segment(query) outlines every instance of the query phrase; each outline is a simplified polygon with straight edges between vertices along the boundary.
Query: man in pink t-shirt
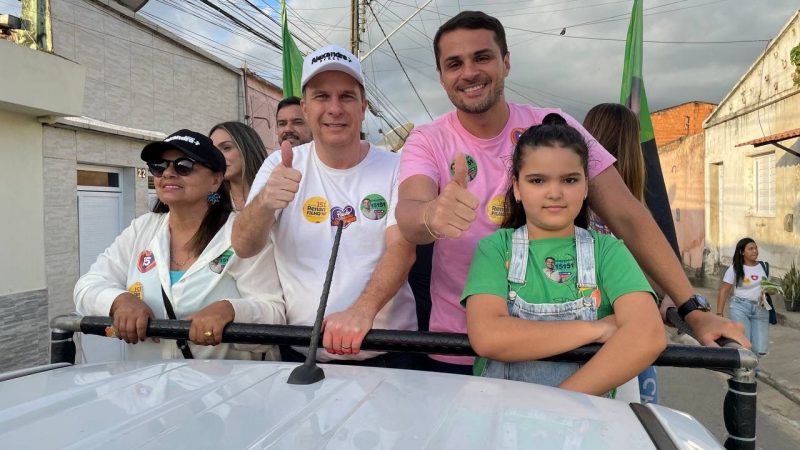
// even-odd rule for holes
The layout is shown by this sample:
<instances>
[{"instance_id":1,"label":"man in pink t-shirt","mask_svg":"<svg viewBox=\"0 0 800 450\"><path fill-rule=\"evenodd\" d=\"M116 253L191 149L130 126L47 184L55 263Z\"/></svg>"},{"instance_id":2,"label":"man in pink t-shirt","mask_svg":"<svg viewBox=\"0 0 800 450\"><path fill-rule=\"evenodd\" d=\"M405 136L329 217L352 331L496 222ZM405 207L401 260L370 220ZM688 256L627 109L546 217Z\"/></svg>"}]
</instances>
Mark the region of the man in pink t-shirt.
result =
<instances>
[{"instance_id":1,"label":"man in pink t-shirt","mask_svg":"<svg viewBox=\"0 0 800 450\"><path fill-rule=\"evenodd\" d=\"M682 311L703 344L711 345L721 334L749 345L738 325L695 307L691 286L669 245L650 214L630 193L613 166L614 158L572 118L556 109L545 109L509 103L504 98L504 81L510 70L510 60L503 27L498 20L481 12L463 11L440 27L434 39L434 50L441 83L456 110L413 130L406 142L401 155L399 201L396 212L397 222L406 239L419 245L435 241L430 289L432 305L430 331L466 332L466 314L459 301L472 257L478 241L498 228L504 213L504 196L508 186L510 161L516 141L524 130L541 122L547 113L557 112L585 136L590 149L589 162L590 193L588 198L592 208L628 246L642 267L679 305L688 304ZM472 357L432 356L431 370L458 373L471 373Z\"/></svg>"}]
</instances>

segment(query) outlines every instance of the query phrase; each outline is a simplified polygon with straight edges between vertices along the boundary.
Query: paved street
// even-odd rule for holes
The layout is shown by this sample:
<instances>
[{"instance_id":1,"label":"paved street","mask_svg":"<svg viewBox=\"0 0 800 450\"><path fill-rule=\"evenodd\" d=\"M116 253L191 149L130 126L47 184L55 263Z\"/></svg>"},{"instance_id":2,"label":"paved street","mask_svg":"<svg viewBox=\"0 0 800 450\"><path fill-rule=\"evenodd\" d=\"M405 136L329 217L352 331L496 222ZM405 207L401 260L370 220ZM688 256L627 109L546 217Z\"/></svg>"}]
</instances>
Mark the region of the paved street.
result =
<instances>
[{"instance_id":1,"label":"paved street","mask_svg":"<svg viewBox=\"0 0 800 450\"><path fill-rule=\"evenodd\" d=\"M722 412L723 400L727 387L725 375L706 370L689 369L668 367L660 367L659 374L662 404L689 413L702 423L723 443L726 436ZM757 449L772 450L797 450L800 446L800 407L764 383L759 383L758 392L757 437Z\"/></svg>"}]
</instances>

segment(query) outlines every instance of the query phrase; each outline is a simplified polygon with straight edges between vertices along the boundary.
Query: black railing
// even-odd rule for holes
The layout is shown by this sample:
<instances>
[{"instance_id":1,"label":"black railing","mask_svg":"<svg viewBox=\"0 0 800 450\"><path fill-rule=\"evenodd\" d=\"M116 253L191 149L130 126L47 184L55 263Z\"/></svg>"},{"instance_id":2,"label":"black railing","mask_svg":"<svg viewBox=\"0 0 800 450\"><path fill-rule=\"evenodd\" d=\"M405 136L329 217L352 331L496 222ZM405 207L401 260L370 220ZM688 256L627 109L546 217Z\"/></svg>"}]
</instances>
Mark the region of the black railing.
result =
<instances>
[{"instance_id":1,"label":"black railing","mask_svg":"<svg viewBox=\"0 0 800 450\"><path fill-rule=\"evenodd\" d=\"M725 448L731 450L755 450L756 384L754 372L758 360L753 353L733 343L723 348L716 348L680 345L668 345L653 365L711 369L731 375L723 408L724 423L729 436L725 443ZM387 330L371 330L365 337L361 346L362 350L415 352L428 354L475 355L466 334ZM267 325L231 323L224 328L222 343L237 343L308 346L312 332L312 326ZM106 317L83 316L57 316L51 323L52 332L51 363L66 362L75 363L75 346L71 336L75 332L104 336L113 324L113 319ZM150 320L147 329L147 336L165 339L188 339L190 321L172 320ZM582 347L547 359L553 361L586 362L602 347L596 344Z\"/></svg>"}]
</instances>

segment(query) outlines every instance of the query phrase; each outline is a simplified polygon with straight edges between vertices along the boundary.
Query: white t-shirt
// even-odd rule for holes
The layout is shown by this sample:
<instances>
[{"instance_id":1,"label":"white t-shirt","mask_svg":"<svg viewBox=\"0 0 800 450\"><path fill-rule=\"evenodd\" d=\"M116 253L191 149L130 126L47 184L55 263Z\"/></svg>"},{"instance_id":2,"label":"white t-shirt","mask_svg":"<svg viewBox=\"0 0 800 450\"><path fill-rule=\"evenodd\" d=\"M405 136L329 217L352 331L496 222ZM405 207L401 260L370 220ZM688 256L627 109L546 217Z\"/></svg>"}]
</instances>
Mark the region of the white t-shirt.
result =
<instances>
[{"instance_id":1,"label":"white t-shirt","mask_svg":"<svg viewBox=\"0 0 800 450\"><path fill-rule=\"evenodd\" d=\"M386 247L385 233L388 228L396 225L395 215L399 174L399 156L371 145L367 156L355 167L343 170L328 167L317 156L313 142L294 148L293 167L302 173L302 181L294 200L283 210L276 212L276 222L271 234L279 278L286 302L287 323L291 325L312 325L315 319L336 231L330 220L333 216L345 218L346 222L342 235L326 309L326 316L350 307L363 291ZM415 302L410 287L406 281L395 296L385 305L374 319L373 329L417 330ZM255 178L248 199L248 203L263 189L272 171L282 160L280 152L274 152L264 163ZM322 350L318 354L318 360L341 359L365 359L380 354L375 352L361 352L355 357L332 355Z\"/></svg>"},{"instance_id":2,"label":"white t-shirt","mask_svg":"<svg viewBox=\"0 0 800 450\"><path fill-rule=\"evenodd\" d=\"M761 280L768 278L760 262L754 266L743 265L744 271L744 277L739 285L735 285L735 274L733 266L730 266L724 274L723 281L734 286L733 296L742 298L757 302L762 294Z\"/></svg>"}]
</instances>

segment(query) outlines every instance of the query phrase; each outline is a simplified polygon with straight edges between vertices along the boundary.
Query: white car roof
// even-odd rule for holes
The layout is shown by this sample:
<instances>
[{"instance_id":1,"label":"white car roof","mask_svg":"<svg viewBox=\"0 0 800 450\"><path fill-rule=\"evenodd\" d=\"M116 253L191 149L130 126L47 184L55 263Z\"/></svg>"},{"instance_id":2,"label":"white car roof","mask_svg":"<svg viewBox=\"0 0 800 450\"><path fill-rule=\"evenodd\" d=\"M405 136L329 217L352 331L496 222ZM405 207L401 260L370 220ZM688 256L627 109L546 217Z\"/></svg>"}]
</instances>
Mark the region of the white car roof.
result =
<instances>
[{"instance_id":1,"label":"white car roof","mask_svg":"<svg viewBox=\"0 0 800 450\"><path fill-rule=\"evenodd\" d=\"M0 440L4 448L203 449L210 448L331 449L482 449L530 448L553 449L652 449L656 448L627 403L521 382L425 372L322 364L327 378L307 387L285 383L295 364L275 362L184 360L176 361L130 362L72 366L0 382ZM651 409L680 449L722 449L706 429L690 416L659 406Z\"/></svg>"}]
</instances>

